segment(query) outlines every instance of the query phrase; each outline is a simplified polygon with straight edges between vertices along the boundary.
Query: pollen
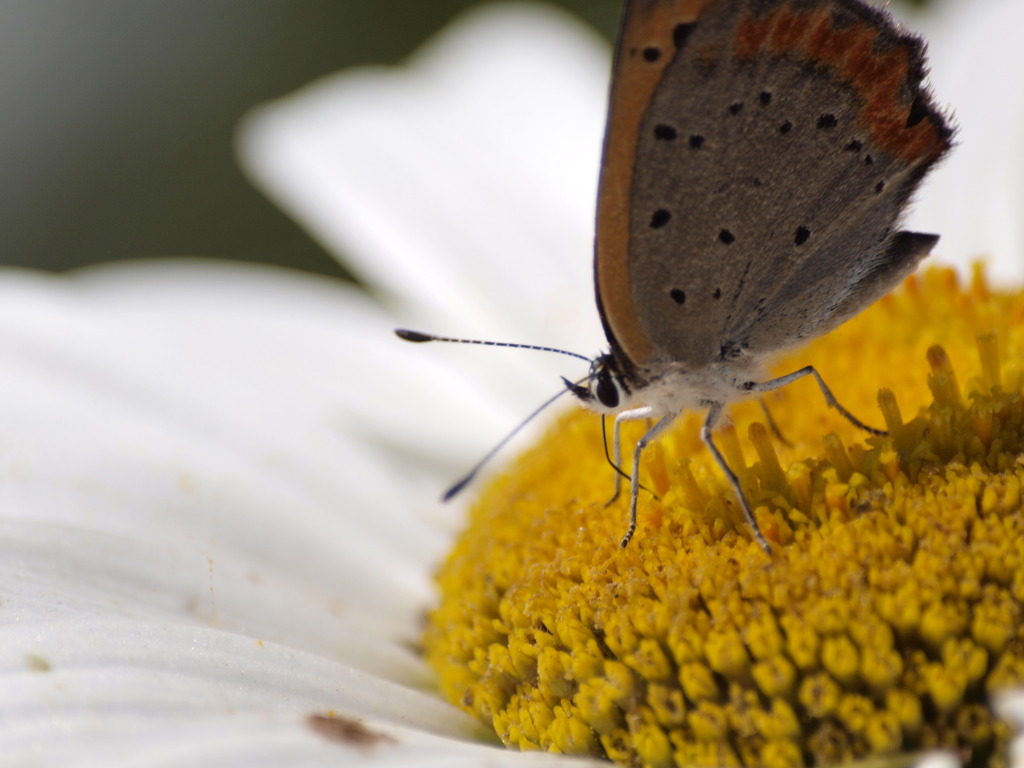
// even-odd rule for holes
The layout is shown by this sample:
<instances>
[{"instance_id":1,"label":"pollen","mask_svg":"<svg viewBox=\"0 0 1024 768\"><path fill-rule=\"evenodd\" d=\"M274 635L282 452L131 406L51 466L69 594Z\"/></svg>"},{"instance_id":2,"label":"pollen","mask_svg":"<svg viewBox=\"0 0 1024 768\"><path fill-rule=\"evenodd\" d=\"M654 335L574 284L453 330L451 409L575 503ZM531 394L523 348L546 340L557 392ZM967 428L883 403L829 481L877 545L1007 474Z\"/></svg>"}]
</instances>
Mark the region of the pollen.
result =
<instances>
[{"instance_id":1,"label":"pollen","mask_svg":"<svg viewBox=\"0 0 1024 768\"><path fill-rule=\"evenodd\" d=\"M638 530L627 549L617 546L627 523L628 497L609 502L615 477L604 456L600 418L582 411L565 414L545 438L481 492L464 531L436 576L440 594L425 631L424 650L447 698L486 723L509 748L601 757L626 766L763 766L775 768L900 759L934 748L950 750L967 766L1004 766L1012 732L993 704L998 693L1024 684L1024 445L1024 295L990 289L979 267L969 282L936 268L921 274L841 328L776 362L778 376L813 363L846 409L889 435L872 437L827 408L813 382L805 379L774 393L764 402L779 430L770 428L757 401L732 406L732 422L716 438L747 494L773 552L765 553L752 538L734 494L698 437L702 414L686 415L642 457ZM640 438L643 424L628 424L627 445Z\"/></svg>"}]
</instances>

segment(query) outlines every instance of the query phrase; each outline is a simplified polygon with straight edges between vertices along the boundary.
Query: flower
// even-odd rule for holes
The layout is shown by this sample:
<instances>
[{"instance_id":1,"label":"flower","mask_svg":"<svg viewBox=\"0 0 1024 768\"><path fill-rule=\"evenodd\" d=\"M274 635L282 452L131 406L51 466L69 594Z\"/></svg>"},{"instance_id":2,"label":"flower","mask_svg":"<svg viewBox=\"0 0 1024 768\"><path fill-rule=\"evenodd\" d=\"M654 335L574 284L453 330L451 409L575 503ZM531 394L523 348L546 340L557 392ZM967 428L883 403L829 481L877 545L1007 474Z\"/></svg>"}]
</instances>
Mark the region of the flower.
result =
<instances>
[{"instance_id":1,"label":"flower","mask_svg":"<svg viewBox=\"0 0 1024 768\"><path fill-rule=\"evenodd\" d=\"M595 349L601 344L586 272L608 51L552 14L534 9L524 16L478 17L479 25L451 32L401 74L345 75L254 116L243 137L244 161L282 203L354 264L378 301L333 283L280 270L188 262L110 266L57 277L4 269L0 283L4 362L0 369L0 450L3 456L0 615L4 617L1 731L5 761L18 764L115 763L303 764L315 762L480 765L587 763L507 752L482 725L441 700L417 650L423 613L432 601L429 574L448 546L459 513L426 502L557 381L546 361L516 356L514 369L455 350L424 351L389 340L392 321ZM496 275L486 265L497 247L519 260ZM523 51L539 73L523 88ZM362 141L352 145L352 117L377 118L360 124ZM498 152L482 152L473 138L497 142Z\"/></svg>"}]
</instances>

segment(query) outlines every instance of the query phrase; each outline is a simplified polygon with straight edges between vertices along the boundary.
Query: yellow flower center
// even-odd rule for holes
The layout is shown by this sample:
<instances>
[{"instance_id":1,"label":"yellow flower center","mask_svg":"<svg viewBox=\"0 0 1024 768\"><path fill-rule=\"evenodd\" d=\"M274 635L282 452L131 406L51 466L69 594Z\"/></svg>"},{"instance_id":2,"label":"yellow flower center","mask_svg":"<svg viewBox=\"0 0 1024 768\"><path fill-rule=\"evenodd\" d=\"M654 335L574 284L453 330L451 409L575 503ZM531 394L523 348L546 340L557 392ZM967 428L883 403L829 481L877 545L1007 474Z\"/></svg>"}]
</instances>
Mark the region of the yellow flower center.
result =
<instances>
[{"instance_id":1,"label":"yellow flower center","mask_svg":"<svg viewBox=\"0 0 1024 768\"><path fill-rule=\"evenodd\" d=\"M769 556L754 542L729 487L698 438L700 415L687 416L643 456L638 533L625 551L617 547L626 524L628 498L605 507L615 478L604 457L598 417L578 411L562 419L544 440L485 490L438 578L441 595L425 635L425 650L447 698L492 725L507 746L606 757L624 765L665 766L716 765L781 766L823 765L942 747L973 765L1001 765L1011 729L993 713L992 693L1024 682L1024 515L1020 499L1024 469L1024 295L990 292L979 271L965 289L950 271L929 270L843 327L779 362L779 375L813 363L847 409L891 433L885 438L868 437L826 407L813 381L800 381L772 395L767 403L789 446L771 437L756 401L733 407L734 424L719 437L727 459L739 475L774 552Z\"/></svg>"}]
</instances>

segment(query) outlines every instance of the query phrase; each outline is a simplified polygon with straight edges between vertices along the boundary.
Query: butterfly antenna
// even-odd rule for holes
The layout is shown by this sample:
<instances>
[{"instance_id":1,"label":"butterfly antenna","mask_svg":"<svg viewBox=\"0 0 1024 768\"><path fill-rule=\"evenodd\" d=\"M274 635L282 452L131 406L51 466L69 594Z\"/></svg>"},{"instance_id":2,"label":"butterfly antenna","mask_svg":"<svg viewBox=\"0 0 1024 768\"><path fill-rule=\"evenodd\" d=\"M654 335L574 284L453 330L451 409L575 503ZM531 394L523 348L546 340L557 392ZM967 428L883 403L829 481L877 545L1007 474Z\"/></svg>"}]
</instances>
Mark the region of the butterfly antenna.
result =
<instances>
[{"instance_id":1,"label":"butterfly antenna","mask_svg":"<svg viewBox=\"0 0 1024 768\"><path fill-rule=\"evenodd\" d=\"M442 501L448 501L464 489L476 476L483 467L516 435L531 421L556 400L570 390L564 389L548 399L531 413L479 460L468 473L446 490L442 497Z\"/></svg>"},{"instance_id":2,"label":"butterfly antenna","mask_svg":"<svg viewBox=\"0 0 1024 768\"><path fill-rule=\"evenodd\" d=\"M442 501L448 501L470 484L484 466L530 422L557 399L591 377L590 374L574 384L565 379L566 387L548 399L532 412L478 461L468 473L446 490L442 497ZM558 348L526 344L489 341L448 337L400 328L395 330L395 334L401 339L415 343L438 342L469 344L550 352L572 357L591 363L591 359L583 355Z\"/></svg>"},{"instance_id":3,"label":"butterfly antenna","mask_svg":"<svg viewBox=\"0 0 1024 768\"><path fill-rule=\"evenodd\" d=\"M399 328L394 331L399 338L413 343L440 342L481 345L486 346L533 350L561 354L591 363L591 358L581 354L557 348L537 345L448 337Z\"/></svg>"}]
</instances>

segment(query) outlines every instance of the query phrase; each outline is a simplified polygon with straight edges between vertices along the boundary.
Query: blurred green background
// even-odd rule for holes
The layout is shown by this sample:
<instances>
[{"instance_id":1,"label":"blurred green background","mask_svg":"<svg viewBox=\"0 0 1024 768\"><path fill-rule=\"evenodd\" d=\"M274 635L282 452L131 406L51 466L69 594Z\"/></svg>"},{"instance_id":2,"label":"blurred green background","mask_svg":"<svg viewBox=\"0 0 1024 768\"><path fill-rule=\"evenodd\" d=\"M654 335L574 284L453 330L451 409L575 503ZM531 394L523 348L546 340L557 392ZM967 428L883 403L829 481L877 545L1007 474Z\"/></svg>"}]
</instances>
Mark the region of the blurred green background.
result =
<instances>
[{"instance_id":1,"label":"blurred green background","mask_svg":"<svg viewBox=\"0 0 1024 768\"><path fill-rule=\"evenodd\" d=\"M474 0L5 0L0 5L0 178L0 263L63 270L102 261L151 256L202 256L274 263L327 274L343 275L335 261L246 181L233 155L234 130L249 107L291 92L314 79L346 66L399 61ZM554 0L611 38L620 12L620 0Z\"/></svg>"}]
</instances>

